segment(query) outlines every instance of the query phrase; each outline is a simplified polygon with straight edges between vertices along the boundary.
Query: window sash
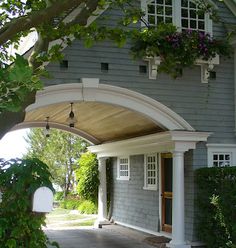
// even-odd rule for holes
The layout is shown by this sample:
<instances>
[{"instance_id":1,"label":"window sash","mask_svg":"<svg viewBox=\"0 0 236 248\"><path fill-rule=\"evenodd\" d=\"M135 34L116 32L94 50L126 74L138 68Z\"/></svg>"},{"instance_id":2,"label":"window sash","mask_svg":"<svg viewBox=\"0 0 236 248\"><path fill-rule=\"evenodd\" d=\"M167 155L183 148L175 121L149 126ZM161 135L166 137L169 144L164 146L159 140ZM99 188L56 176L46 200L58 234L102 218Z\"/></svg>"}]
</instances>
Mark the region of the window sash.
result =
<instances>
[{"instance_id":1,"label":"window sash","mask_svg":"<svg viewBox=\"0 0 236 248\"><path fill-rule=\"evenodd\" d=\"M158 165L158 160L159 156L156 154L147 154L146 156L145 154L144 172L144 189L151 189L156 190L157 188L157 175L158 169L157 171Z\"/></svg>"},{"instance_id":2,"label":"window sash","mask_svg":"<svg viewBox=\"0 0 236 248\"><path fill-rule=\"evenodd\" d=\"M148 9L148 6L160 6L160 2L148 0L141 0L141 7L144 11L145 13L144 19L146 23L149 23L149 16L151 16L152 20L151 24L148 25L152 26L157 25L158 21L157 19L158 15L164 21L169 18L172 18L172 21L167 20L169 22L176 26L179 31L190 27L191 25L193 30L198 30L206 32L210 34L211 35L213 34L212 25L212 21L208 13L203 14L203 17L202 15L195 12L196 13L192 12L195 10L193 5L189 3L187 6L183 6L182 1L184 0L172 0L172 4L171 7L168 2L168 0L163 0L163 13L156 15L157 11L157 9L153 7L152 8L152 12L150 7ZM182 27L182 22L186 20L182 13L182 9L187 9L189 17L190 15L192 20L188 20L187 19L188 23L186 27ZM170 10L166 11L170 7L172 8L172 13L170 14ZM140 24L144 27L146 27L144 23ZM194 27L196 23L196 28L194 28ZM196 19L195 17L196 14Z\"/></svg>"},{"instance_id":3,"label":"window sash","mask_svg":"<svg viewBox=\"0 0 236 248\"><path fill-rule=\"evenodd\" d=\"M223 167L232 166L232 154L229 152L225 152L219 153L213 152L212 155L213 167Z\"/></svg>"},{"instance_id":4,"label":"window sash","mask_svg":"<svg viewBox=\"0 0 236 248\"><path fill-rule=\"evenodd\" d=\"M126 180L130 179L129 178L130 171L129 173L130 168L129 163L129 157L121 157L119 158L118 159L118 174L117 179Z\"/></svg>"}]
</instances>

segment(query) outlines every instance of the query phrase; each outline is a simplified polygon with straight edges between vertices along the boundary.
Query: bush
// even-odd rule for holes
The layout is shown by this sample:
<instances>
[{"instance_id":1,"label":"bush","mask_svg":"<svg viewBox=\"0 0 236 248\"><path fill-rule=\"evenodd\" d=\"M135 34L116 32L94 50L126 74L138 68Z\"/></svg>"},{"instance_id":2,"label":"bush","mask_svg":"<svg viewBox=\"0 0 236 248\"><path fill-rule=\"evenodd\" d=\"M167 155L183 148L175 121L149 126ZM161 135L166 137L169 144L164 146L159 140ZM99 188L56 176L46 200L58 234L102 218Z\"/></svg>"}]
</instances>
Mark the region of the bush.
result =
<instances>
[{"instance_id":1,"label":"bush","mask_svg":"<svg viewBox=\"0 0 236 248\"><path fill-rule=\"evenodd\" d=\"M80 213L89 214L96 214L97 212L97 207L92 201L86 200L84 201L79 205L78 209Z\"/></svg>"},{"instance_id":2,"label":"bush","mask_svg":"<svg viewBox=\"0 0 236 248\"><path fill-rule=\"evenodd\" d=\"M223 248L236 247L236 167L226 167L218 168L214 167L212 168L203 168L196 171L196 180L198 188L197 201L199 208L199 219L198 227L199 237L206 243L208 248Z\"/></svg>"},{"instance_id":3,"label":"bush","mask_svg":"<svg viewBox=\"0 0 236 248\"><path fill-rule=\"evenodd\" d=\"M78 208L80 204L80 198L76 195L69 195L67 198L60 202L60 207L66 209L73 210Z\"/></svg>"},{"instance_id":4,"label":"bush","mask_svg":"<svg viewBox=\"0 0 236 248\"><path fill-rule=\"evenodd\" d=\"M99 181L98 172L98 165L96 157L97 156L88 152L82 155L78 162L79 164L79 168L76 172L76 177L78 181L77 190L78 193L82 199L89 200L97 204L98 192Z\"/></svg>"},{"instance_id":5,"label":"bush","mask_svg":"<svg viewBox=\"0 0 236 248\"><path fill-rule=\"evenodd\" d=\"M64 197L64 192L62 191L58 192L56 192L54 196L54 200L57 201L62 201Z\"/></svg>"},{"instance_id":6,"label":"bush","mask_svg":"<svg viewBox=\"0 0 236 248\"><path fill-rule=\"evenodd\" d=\"M2 201L0 204L0 248L23 248L27 247L34 248L46 248L49 243L48 239L41 227L45 224L45 214L36 213L32 212L32 198L33 194L39 187L44 186L48 187L52 189L51 178L47 165L37 159L26 159L22 160L18 159L16 160L12 160L5 162L0 160L0 187L2 194ZM59 247L57 243L54 242L54 246Z\"/></svg>"}]
</instances>

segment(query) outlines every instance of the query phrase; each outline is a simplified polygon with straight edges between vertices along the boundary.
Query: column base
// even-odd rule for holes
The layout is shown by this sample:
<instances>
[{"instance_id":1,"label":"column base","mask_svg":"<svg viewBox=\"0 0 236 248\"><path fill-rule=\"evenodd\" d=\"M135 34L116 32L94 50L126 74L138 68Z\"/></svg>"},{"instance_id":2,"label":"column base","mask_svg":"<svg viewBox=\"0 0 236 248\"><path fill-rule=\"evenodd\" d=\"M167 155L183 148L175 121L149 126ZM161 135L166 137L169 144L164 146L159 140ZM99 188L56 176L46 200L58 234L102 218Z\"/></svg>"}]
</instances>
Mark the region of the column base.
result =
<instances>
[{"instance_id":1,"label":"column base","mask_svg":"<svg viewBox=\"0 0 236 248\"><path fill-rule=\"evenodd\" d=\"M103 225L110 225L111 223L106 219L99 220L99 219L95 221L94 226L96 228L102 228Z\"/></svg>"},{"instance_id":2,"label":"column base","mask_svg":"<svg viewBox=\"0 0 236 248\"><path fill-rule=\"evenodd\" d=\"M167 242L166 247L171 248L191 248L191 245L187 244L178 244L168 243Z\"/></svg>"}]
</instances>

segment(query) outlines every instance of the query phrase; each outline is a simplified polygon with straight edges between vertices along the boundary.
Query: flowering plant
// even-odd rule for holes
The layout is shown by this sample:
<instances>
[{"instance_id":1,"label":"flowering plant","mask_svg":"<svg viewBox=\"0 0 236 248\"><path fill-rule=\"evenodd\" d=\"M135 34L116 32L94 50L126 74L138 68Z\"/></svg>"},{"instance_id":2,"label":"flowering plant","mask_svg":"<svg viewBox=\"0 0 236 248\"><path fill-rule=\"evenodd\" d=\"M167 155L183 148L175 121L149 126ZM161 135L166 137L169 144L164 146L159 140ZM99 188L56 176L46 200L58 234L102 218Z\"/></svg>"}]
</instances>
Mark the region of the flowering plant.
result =
<instances>
[{"instance_id":1,"label":"flowering plant","mask_svg":"<svg viewBox=\"0 0 236 248\"><path fill-rule=\"evenodd\" d=\"M221 40L214 39L208 34L201 31L193 30L183 30L182 32L178 32L176 27L171 24L161 24L154 28L149 28L145 29L140 32L135 32L132 38L133 44L131 48L131 52L135 58L151 57L155 57L159 56L161 60L161 64L158 68L158 72L165 72L175 78L181 75L183 68L192 66L198 58L207 61L215 57L217 54L220 55L229 57L231 52L231 47L227 39Z\"/></svg>"}]
</instances>

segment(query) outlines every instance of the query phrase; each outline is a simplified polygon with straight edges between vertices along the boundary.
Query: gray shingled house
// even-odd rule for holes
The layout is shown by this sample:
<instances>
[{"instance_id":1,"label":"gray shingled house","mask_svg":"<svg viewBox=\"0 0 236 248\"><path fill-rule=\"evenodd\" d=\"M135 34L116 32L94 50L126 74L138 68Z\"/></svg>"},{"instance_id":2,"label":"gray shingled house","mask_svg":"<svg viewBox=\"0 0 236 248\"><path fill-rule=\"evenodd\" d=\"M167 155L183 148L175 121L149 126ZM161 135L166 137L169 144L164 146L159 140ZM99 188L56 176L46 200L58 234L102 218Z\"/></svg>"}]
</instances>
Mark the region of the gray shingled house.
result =
<instances>
[{"instance_id":1,"label":"gray shingled house","mask_svg":"<svg viewBox=\"0 0 236 248\"><path fill-rule=\"evenodd\" d=\"M107 207L106 160L111 157L113 172L111 211L111 219L116 223L154 234L160 234L171 238L170 247L181 248L200 246L196 235L194 170L201 167L214 166L236 165L236 138L235 134L236 122L235 111L236 83L236 49L230 59L217 58L214 64L214 78L207 75L208 63L198 63L194 67L184 70L182 77L174 79L167 75L157 73L158 61L152 58L145 60L133 60L130 55L130 43L126 44L123 48L119 48L111 42L101 42L88 49L79 41L75 40L71 46L64 49L65 57L63 63L49 63L48 69L54 77L47 80L45 89L37 94L36 102L28 107L24 123L19 124L16 128L45 126L45 121L48 116L50 126L72 132L83 137L91 143L90 151L98 154L100 177L99 198L99 221L107 220ZM215 37L224 37L227 28L236 24L236 4L234 0L225 0L224 2L210 1L225 22L225 26L212 22L207 14L201 19L193 2L189 0L141 0L140 4L146 12L146 18L156 24L159 20L170 21L177 26L206 31ZM120 12L108 8L89 20L90 24L96 17L104 22L103 16L113 16L109 21L111 26L120 16ZM73 127L68 127L67 119L71 104L77 120ZM161 13L152 9L162 9Z\"/></svg>"}]
</instances>

